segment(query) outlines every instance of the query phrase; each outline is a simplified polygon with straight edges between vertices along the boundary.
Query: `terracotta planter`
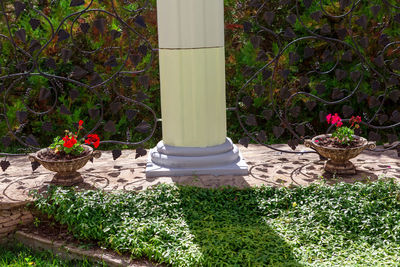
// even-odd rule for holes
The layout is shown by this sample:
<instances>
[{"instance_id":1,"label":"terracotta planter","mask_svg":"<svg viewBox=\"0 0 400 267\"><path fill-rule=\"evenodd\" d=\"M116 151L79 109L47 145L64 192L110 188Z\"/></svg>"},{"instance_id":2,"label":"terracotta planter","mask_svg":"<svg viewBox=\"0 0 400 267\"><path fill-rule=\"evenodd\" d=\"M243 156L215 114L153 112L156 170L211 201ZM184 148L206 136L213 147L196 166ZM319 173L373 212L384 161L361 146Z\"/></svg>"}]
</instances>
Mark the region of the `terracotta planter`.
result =
<instances>
[{"instance_id":1,"label":"terracotta planter","mask_svg":"<svg viewBox=\"0 0 400 267\"><path fill-rule=\"evenodd\" d=\"M40 154L46 152L48 148L43 149L39 151L34 154L29 155L30 162L37 162L41 164L45 168L51 171L56 172L51 183L58 185L67 186L71 186L79 183L83 181L81 174L77 171L86 165L89 160L93 158L98 158L102 155L100 151L94 151L92 147L84 145L82 145L88 153L84 156L75 159L69 160L46 160L39 157Z\"/></svg>"},{"instance_id":2,"label":"terracotta planter","mask_svg":"<svg viewBox=\"0 0 400 267\"><path fill-rule=\"evenodd\" d=\"M368 142L365 138L357 136L353 137L362 141L362 145L357 147L343 148L339 148L325 147L318 144L315 140L325 138L331 137L331 134L327 134L325 135L320 135L315 137L311 140L307 139L304 144L306 146L314 149L322 156L328 159L324 167L325 171L330 173L343 174L356 174L356 169L352 162L348 161L353 158L354 158L360 154L363 150L367 149L375 149L377 143L373 142Z\"/></svg>"}]
</instances>

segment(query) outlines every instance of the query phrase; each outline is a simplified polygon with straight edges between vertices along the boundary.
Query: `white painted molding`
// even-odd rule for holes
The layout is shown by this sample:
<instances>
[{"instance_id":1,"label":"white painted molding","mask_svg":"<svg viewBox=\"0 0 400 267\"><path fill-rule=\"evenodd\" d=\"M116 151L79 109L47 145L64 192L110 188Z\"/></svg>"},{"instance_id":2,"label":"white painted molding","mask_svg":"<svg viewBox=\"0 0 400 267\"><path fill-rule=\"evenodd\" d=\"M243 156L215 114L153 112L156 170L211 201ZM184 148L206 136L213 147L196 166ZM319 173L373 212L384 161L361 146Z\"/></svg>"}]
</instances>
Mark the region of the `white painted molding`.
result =
<instances>
[{"instance_id":1,"label":"white painted molding","mask_svg":"<svg viewBox=\"0 0 400 267\"><path fill-rule=\"evenodd\" d=\"M226 142L220 145L203 148L187 147L183 148L179 147L164 146L162 142L156 147L149 151L148 160L146 167L146 177L172 176L203 175L212 175L216 176L221 175L248 175L248 167L237 147L229 138L226 138Z\"/></svg>"}]
</instances>

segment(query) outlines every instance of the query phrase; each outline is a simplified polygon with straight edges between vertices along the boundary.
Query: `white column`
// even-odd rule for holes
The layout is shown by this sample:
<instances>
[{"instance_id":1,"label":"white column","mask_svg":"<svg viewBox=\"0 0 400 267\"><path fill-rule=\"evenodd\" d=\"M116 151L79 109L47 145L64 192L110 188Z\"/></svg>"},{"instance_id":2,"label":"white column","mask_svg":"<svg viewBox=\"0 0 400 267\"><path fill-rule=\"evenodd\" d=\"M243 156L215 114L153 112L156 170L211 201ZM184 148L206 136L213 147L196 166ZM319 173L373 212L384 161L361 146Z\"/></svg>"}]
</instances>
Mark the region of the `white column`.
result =
<instances>
[{"instance_id":1,"label":"white column","mask_svg":"<svg viewBox=\"0 0 400 267\"><path fill-rule=\"evenodd\" d=\"M235 174L242 175L247 174L248 170L237 148L226 135L225 65L224 42L224 5L223 0L157 0L160 70L163 139L149 154L149 159L146 172L148 176L168 176L198 174Z\"/></svg>"}]
</instances>

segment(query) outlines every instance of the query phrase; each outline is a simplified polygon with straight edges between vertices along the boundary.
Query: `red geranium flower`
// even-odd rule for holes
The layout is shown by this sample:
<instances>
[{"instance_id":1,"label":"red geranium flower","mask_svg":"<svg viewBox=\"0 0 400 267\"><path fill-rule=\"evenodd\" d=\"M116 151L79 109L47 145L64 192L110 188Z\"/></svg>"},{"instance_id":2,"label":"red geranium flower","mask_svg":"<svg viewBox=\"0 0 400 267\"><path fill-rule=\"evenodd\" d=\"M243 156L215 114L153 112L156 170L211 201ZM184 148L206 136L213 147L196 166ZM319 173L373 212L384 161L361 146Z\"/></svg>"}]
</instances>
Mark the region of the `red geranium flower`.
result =
<instances>
[{"instance_id":1,"label":"red geranium flower","mask_svg":"<svg viewBox=\"0 0 400 267\"><path fill-rule=\"evenodd\" d=\"M65 136L63 139L64 143L63 146L68 148L72 148L77 142L77 140L73 137L70 138L69 136Z\"/></svg>"},{"instance_id":2,"label":"red geranium flower","mask_svg":"<svg viewBox=\"0 0 400 267\"><path fill-rule=\"evenodd\" d=\"M90 134L85 141L86 144L92 145L92 143L95 148L99 148L98 147L100 143L100 140L97 134Z\"/></svg>"},{"instance_id":3,"label":"red geranium flower","mask_svg":"<svg viewBox=\"0 0 400 267\"><path fill-rule=\"evenodd\" d=\"M362 122L361 121L361 117L359 116L356 117L352 116L350 120L351 126L354 126L354 124Z\"/></svg>"}]
</instances>

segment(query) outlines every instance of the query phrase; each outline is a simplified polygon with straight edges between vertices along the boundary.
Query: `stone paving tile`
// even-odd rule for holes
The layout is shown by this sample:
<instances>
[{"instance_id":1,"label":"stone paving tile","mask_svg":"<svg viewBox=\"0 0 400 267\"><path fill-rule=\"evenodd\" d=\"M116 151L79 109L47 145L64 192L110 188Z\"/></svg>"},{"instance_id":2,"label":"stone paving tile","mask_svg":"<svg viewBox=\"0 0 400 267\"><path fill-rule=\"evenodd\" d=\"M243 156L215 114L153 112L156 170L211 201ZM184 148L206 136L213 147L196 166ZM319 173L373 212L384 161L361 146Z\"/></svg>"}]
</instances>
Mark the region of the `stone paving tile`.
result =
<instances>
[{"instance_id":1,"label":"stone paving tile","mask_svg":"<svg viewBox=\"0 0 400 267\"><path fill-rule=\"evenodd\" d=\"M135 191L142 190L154 185L162 183L176 183L201 187L214 188L225 186L232 186L240 188L263 185L272 186L282 186L305 185L324 180L330 185L340 181L349 182L359 181L364 182L377 180L382 177L389 177L400 180L400 161L395 150L379 153L367 151L351 161L356 165L358 172L355 176L335 177L323 171L324 162L320 160L318 155L314 153L295 154L281 153L259 145L249 145L248 149L239 145L240 150L249 166L250 174L246 176L192 176L148 178L144 175L147 157L135 159L135 150L124 150L121 157L114 161L110 152L103 152L101 159L95 159L94 163L89 163L80 171L84 177L85 181L80 187L84 189L122 190ZM32 172L31 165L26 156L10 158L11 166L4 172L0 174L0 203L9 203L29 200L29 190L46 188L52 178L54 173L48 171L41 166L36 171ZM288 150L288 145L275 145L272 147ZM310 151L299 145L296 151Z\"/></svg>"}]
</instances>

